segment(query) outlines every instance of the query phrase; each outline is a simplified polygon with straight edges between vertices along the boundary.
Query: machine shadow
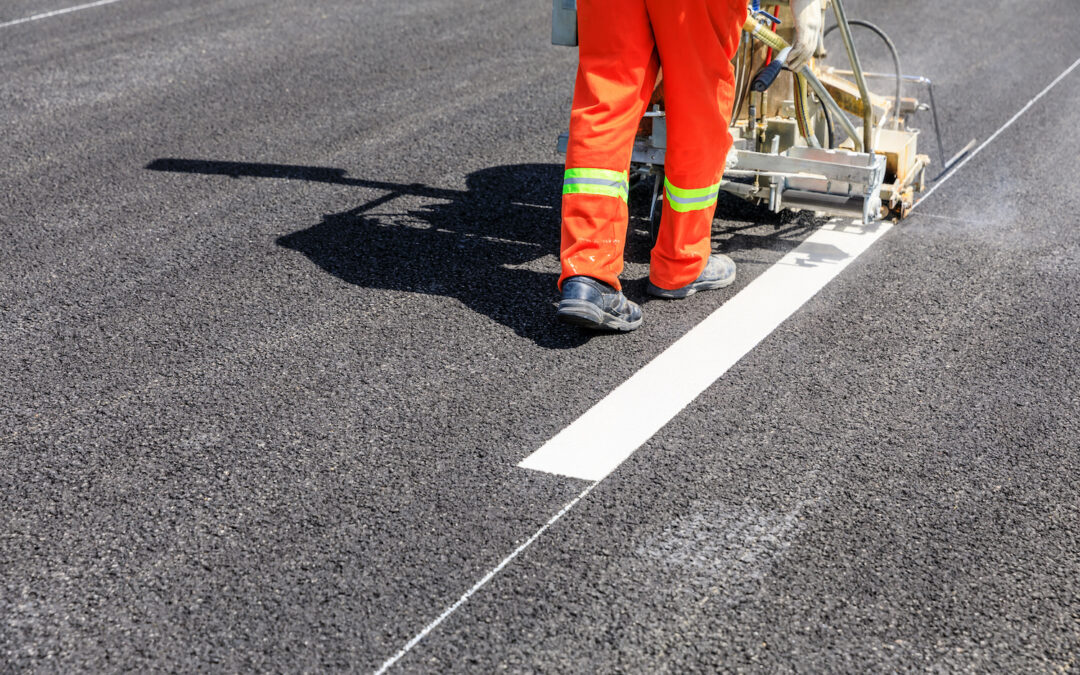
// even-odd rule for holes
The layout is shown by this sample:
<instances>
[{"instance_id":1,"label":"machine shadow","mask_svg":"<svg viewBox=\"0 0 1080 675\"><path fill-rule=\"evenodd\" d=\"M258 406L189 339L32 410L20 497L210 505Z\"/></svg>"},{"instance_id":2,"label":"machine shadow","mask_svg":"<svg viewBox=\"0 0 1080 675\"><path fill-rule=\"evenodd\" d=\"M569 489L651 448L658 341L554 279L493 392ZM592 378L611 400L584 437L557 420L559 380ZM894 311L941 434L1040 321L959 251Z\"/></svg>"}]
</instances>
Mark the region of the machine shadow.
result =
<instances>
[{"instance_id":1,"label":"machine shadow","mask_svg":"<svg viewBox=\"0 0 1080 675\"><path fill-rule=\"evenodd\" d=\"M552 349L574 348L588 341L593 334L556 322L553 304L557 297L559 231L558 220L562 165L528 164L492 167L467 175L465 190L435 188L419 184L404 184L347 177L345 170L335 168L160 158L146 166L150 170L246 177L281 178L354 186L384 192L377 197L346 211L325 215L320 222L277 239L277 245L302 253L326 272L357 286L453 297L471 309L505 325L540 346Z\"/></svg>"},{"instance_id":2,"label":"machine shadow","mask_svg":"<svg viewBox=\"0 0 1080 675\"><path fill-rule=\"evenodd\" d=\"M148 163L148 170L223 176L288 179L358 187L383 193L347 211L324 215L320 222L277 239L277 245L302 253L322 269L344 281L359 286L450 297L508 327L518 335L550 350L578 347L597 335L556 321L554 315L558 269L560 186L563 167L557 164L529 164L497 166L468 174L465 191L349 177L342 168L165 158ZM786 252L799 243L790 236L813 226L806 219L772 213L737 200L728 200L723 213L729 224L721 250L730 255L744 249L765 247ZM625 255L628 262L648 262L650 246L647 219L636 217L631 220ZM648 189L631 192L631 213L648 213ZM646 278L624 283L628 296L643 301ZM772 231L768 236L745 236L741 231L764 227Z\"/></svg>"}]
</instances>

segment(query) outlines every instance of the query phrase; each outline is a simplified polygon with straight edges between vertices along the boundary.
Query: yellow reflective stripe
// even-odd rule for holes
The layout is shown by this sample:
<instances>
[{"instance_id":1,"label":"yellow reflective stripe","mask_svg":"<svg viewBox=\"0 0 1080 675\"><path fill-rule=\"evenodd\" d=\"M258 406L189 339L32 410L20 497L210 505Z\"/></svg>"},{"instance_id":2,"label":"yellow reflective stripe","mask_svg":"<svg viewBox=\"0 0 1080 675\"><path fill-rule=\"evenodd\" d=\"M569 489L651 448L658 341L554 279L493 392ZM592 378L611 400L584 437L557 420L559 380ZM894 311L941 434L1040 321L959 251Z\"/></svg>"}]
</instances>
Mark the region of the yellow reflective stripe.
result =
<instances>
[{"instance_id":1,"label":"yellow reflective stripe","mask_svg":"<svg viewBox=\"0 0 1080 675\"><path fill-rule=\"evenodd\" d=\"M595 194L616 197L624 200L628 199L628 173L603 169L581 168L566 169L564 175L563 194Z\"/></svg>"},{"instance_id":2,"label":"yellow reflective stripe","mask_svg":"<svg viewBox=\"0 0 1080 675\"><path fill-rule=\"evenodd\" d=\"M719 182L708 187L695 189L686 189L680 188L672 184L665 175L665 188L668 193L676 197L688 199L698 197L715 196L718 192L719 186Z\"/></svg>"},{"instance_id":3,"label":"yellow reflective stripe","mask_svg":"<svg viewBox=\"0 0 1080 675\"><path fill-rule=\"evenodd\" d=\"M704 188L688 189L679 188L671 184L665 176L665 197L672 209L678 212L686 212L705 209L712 206L716 203L719 189L719 183Z\"/></svg>"},{"instance_id":4,"label":"yellow reflective stripe","mask_svg":"<svg viewBox=\"0 0 1080 675\"><path fill-rule=\"evenodd\" d=\"M669 197L667 201L671 209L677 212L683 213L692 211L705 209L715 205L717 199L715 196L708 200L690 203L681 203Z\"/></svg>"},{"instance_id":5,"label":"yellow reflective stripe","mask_svg":"<svg viewBox=\"0 0 1080 675\"><path fill-rule=\"evenodd\" d=\"M599 185L591 184L567 184L563 186L563 194L594 194L614 197L626 200L628 196L628 192L620 186Z\"/></svg>"},{"instance_id":6,"label":"yellow reflective stripe","mask_svg":"<svg viewBox=\"0 0 1080 675\"><path fill-rule=\"evenodd\" d=\"M627 172L621 172L603 169L583 168L570 168L565 170L564 179L577 178L586 178L603 179L613 181L625 181L627 178Z\"/></svg>"}]
</instances>

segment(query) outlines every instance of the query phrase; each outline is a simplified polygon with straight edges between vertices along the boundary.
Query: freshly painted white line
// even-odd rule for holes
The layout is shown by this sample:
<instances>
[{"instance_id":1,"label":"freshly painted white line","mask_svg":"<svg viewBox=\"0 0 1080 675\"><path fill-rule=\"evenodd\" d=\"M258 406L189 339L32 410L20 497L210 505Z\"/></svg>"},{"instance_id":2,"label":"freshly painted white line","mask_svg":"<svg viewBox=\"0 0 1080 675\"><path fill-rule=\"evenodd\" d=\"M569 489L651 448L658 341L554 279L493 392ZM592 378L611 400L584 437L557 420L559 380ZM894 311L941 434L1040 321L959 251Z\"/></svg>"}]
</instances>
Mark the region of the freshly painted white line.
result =
<instances>
[{"instance_id":1,"label":"freshly painted white line","mask_svg":"<svg viewBox=\"0 0 1080 675\"><path fill-rule=\"evenodd\" d=\"M794 251L786 256L775 266L762 275L691 331L644 368L649 368L707 323L713 322L710 331L698 333L695 339L702 344L700 355L707 357L713 351L715 346L707 341L715 331L724 327L712 321L724 308L744 297L752 287L778 267L818 267L821 274L829 273L829 279L835 276L860 253L864 251L890 228L890 224L880 223L872 229L857 228L847 231L842 224L831 223L826 227L828 232L837 233L835 241L824 229L816 233L806 240ZM480 580L452 605L414 637L396 654L388 660L376 671L376 675L382 675L397 662L427 635L467 601L515 558L533 543L551 526L567 513L599 484L603 476L585 488L574 500L567 504L542 527ZM920 203L958 169L999 135L1005 129L1013 123L1035 102L1080 65L1079 59L1033 99L985 142L941 180L916 203ZM774 329L795 309L777 320L781 313L769 303L783 303L786 307L792 304L787 298L777 297L765 297L766 303L756 309L761 315L771 316L775 322ZM519 465L524 466L580 422L582 417ZM793 291L803 298L795 308L796 310L819 290L821 286L808 293L806 287ZM838 269L825 263L839 255L851 255L838 261L843 264ZM630 411L630 415L623 415L615 419L620 421L634 417L641 408ZM584 415L589 416L615 393L612 393ZM782 287L778 279L768 283L773 285L773 290L792 290ZM853 246L853 241L844 234L861 237L859 246ZM651 406L657 402L659 397L650 396L647 402ZM709 365L714 371L717 367L716 359L709 359ZM691 366L696 370L700 365L695 361ZM699 393L716 379L715 378L699 390ZM734 332L746 333L734 326ZM848 247L848 253L845 253L841 245ZM816 242L812 247L806 244L812 241ZM761 323L766 324L768 319L762 319ZM752 304L743 299L742 304ZM755 291L760 299L761 291ZM750 345L745 351L749 351L754 345ZM590 446L584 446L578 450L586 449ZM627 455L631 454L636 445ZM624 384L616 392L623 388Z\"/></svg>"},{"instance_id":2,"label":"freshly painted white line","mask_svg":"<svg viewBox=\"0 0 1080 675\"><path fill-rule=\"evenodd\" d=\"M891 223L876 223L866 226L848 221L830 221L699 324L517 466L595 482L604 478L845 268L852 261L891 228Z\"/></svg>"},{"instance_id":3,"label":"freshly painted white line","mask_svg":"<svg viewBox=\"0 0 1080 675\"><path fill-rule=\"evenodd\" d=\"M564 476L595 481L603 479L769 334L887 231L891 226L884 222L865 228L832 223L815 233L692 330L517 466ZM1080 66L1079 58L924 194L914 206L918 205L1005 131L1061 81Z\"/></svg>"},{"instance_id":4,"label":"freshly painted white line","mask_svg":"<svg viewBox=\"0 0 1080 675\"><path fill-rule=\"evenodd\" d=\"M490 571L441 614L408 642L405 646L389 659L376 671L374 675L382 675L403 657L426 636L473 596L478 591L520 554L530 546L550 527L559 520L596 487L595 482L583 490L578 496L568 503L557 513L552 517L528 539Z\"/></svg>"},{"instance_id":5,"label":"freshly painted white line","mask_svg":"<svg viewBox=\"0 0 1080 675\"><path fill-rule=\"evenodd\" d=\"M962 160L953 167L928 190L920 198L912 207L911 212L922 203L961 168L978 154L1002 133L1010 127L1021 117L1038 101L1071 73L1080 66L1080 59L1078 59L1058 76L1054 80L1035 96L985 141L977 147Z\"/></svg>"},{"instance_id":6,"label":"freshly painted white line","mask_svg":"<svg viewBox=\"0 0 1080 675\"><path fill-rule=\"evenodd\" d=\"M49 18L60 15L110 4L121 1L122 0L98 0L98 1L63 9L50 11L27 17L10 21L4 23L0 23L0 28L3 28L33 21Z\"/></svg>"}]
</instances>

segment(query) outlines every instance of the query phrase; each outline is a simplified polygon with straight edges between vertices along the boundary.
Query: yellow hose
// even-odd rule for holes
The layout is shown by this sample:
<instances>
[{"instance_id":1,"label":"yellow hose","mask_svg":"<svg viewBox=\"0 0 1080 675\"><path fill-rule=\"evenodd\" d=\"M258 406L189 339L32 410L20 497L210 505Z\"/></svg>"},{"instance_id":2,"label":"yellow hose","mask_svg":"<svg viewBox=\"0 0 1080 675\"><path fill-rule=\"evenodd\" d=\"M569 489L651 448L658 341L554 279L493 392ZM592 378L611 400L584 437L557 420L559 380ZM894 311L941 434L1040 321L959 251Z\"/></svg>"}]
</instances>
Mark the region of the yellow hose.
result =
<instances>
[{"instance_id":1,"label":"yellow hose","mask_svg":"<svg viewBox=\"0 0 1080 675\"><path fill-rule=\"evenodd\" d=\"M796 113L796 120L800 133L810 146L816 148L821 148L821 143L813 133L813 126L809 114L809 109L808 88L805 78L797 74L793 74L795 79Z\"/></svg>"},{"instance_id":2,"label":"yellow hose","mask_svg":"<svg viewBox=\"0 0 1080 675\"><path fill-rule=\"evenodd\" d=\"M752 17L748 17L744 24L742 30L759 40L776 51L782 50L790 46L786 41L763 24Z\"/></svg>"}]
</instances>

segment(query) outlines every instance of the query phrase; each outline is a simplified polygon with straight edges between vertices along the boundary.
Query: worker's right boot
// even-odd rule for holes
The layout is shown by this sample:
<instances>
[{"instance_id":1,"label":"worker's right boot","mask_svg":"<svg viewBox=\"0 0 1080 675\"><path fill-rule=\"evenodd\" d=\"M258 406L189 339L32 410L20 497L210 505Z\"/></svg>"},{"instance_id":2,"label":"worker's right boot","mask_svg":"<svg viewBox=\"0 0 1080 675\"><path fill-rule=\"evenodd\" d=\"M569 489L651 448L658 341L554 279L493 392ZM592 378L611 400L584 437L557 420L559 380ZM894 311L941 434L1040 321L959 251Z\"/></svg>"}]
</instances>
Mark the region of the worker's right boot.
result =
<instances>
[{"instance_id":1,"label":"worker's right boot","mask_svg":"<svg viewBox=\"0 0 1080 675\"><path fill-rule=\"evenodd\" d=\"M590 277L578 275L564 279L562 286L562 297L557 310L557 318L566 323L596 330L606 330L626 332L636 329L642 321L642 311L640 306L626 298L623 293L608 285Z\"/></svg>"},{"instance_id":2,"label":"worker's right boot","mask_svg":"<svg viewBox=\"0 0 1080 675\"><path fill-rule=\"evenodd\" d=\"M714 254L709 257L705 268L696 280L687 285L677 289L665 289L655 285L651 281L647 287L647 291L650 295L666 299L680 299L685 298L699 291L710 290L725 287L733 283L736 277L736 267L734 261L726 255L720 254Z\"/></svg>"}]
</instances>

